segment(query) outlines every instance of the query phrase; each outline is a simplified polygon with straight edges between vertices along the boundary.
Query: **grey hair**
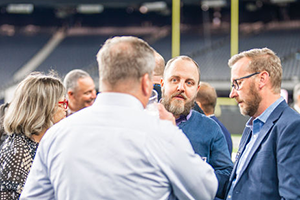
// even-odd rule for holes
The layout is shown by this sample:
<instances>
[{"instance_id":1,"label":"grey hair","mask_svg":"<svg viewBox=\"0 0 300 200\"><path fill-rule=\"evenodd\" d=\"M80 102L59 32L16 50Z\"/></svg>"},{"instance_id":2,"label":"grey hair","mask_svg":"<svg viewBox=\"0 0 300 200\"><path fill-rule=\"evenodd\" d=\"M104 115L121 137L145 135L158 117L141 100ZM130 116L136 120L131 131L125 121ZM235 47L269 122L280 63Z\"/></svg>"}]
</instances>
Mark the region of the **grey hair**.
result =
<instances>
[{"instance_id":1,"label":"grey hair","mask_svg":"<svg viewBox=\"0 0 300 200\"><path fill-rule=\"evenodd\" d=\"M31 139L32 134L38 135L42 130L50 128L53 124L53 117L56 111L58 102L65 94L65 90L63 84L60 79L51 74L47 75L37 72L35 72L26 77L23 81L20 82L15 92L13 99L10 104L5 114L4 121L4 128L7 134L11 134L13 133L20 134L24 134Z\"/></svg>"},{"instance_id":2,"label":"grey hair","mask_svg":"<svg viewBox=\"0 0 300 200\"><path fill-rule=\"evenodd\" d=\"M295 85L293 91L293 97L294 103L297 103L298 102L298 98L297 98L300 94L300 83L299 83Z\"/></svg>"},{"instance_id":3,"label":"grey hair","mask_svg":"<svg viewBox=\"0 0 300 200\"><path fill-rule=\"evenodd\" d=\"M99 51L97 55L97 59L99 67L99 71L100 81L109 84L112 88L120 82L129 79L139 81L141 77L145 74L149 74L150 78L152 77L152 73L155 65L154 53L151 47L143 40L136 37L130 36L124 36L120 37L115 37L108 39Z\"/></svg>"},{"instance_id":4,"label":"grey hair","mask_svg":"<svg viewBox=\"0 0 300 200\"><path fill-rule=\"evenodd\" d=\"M165 67L164 73L164 77L166 73L165 73L169 68L172 63L177 60L185 60L190 61L194 63L196 67L198 72L198 76L199 80L198 79L198 84L200 84L200 79L201 75L200 68L197 62L188 56L182 55L183 56L178 56L173 58L168 61Z\"/></svg>"},{"instance_id":5,"label":"grey hair","mask_svg":"<svg viewBox=\"0 0 300 200\"><path fill-rule=\"evenodd\" d=\"M258 72L267 71L269 74L272 86L273 92L278 93L280 93L281 88L282 74L282 68L280 58L271 50L267 48L264 48L260 49L253 49L239 53L239 54L235 55L229 59L228 64L230 68L239 60L245 57L249 58L252 61L250 61L248 66L249 72Z\"/></svg>"},{"instance_id":6,"label":"grey hair","mask_svg":"<svg viewBox=\"0 0 300 200\"><path fill-rule=\"evenodd\" d=\"M83 78L90 77L90 76L86 71L79 69L73 69L75 70L71 70L68 74L67 73L64 79L64 85L67 91L71 90L75 92L77 87L78 81L78 79Z\"/></svg>"}]
</instances>

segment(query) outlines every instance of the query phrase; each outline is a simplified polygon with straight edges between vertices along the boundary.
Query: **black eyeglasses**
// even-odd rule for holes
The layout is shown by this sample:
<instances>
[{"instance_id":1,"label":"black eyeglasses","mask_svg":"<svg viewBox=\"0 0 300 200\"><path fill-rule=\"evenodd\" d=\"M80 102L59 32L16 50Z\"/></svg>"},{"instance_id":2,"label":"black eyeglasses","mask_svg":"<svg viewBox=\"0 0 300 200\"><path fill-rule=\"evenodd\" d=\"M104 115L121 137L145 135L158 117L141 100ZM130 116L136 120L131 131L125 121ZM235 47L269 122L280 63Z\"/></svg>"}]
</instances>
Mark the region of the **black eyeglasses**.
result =
<instances>
[{"instance_id":1,"label":"black eyeglasses","mask_svg":"<svg viewBox=\"0 0 300 200\"><path fill-rule=\"evenodd\" d=\"M232 85L230 86L236 90L239 90L239 85L237 81L240 80L249 78L260 73L261 72L257 72L253 73L249 75L236 79L234 79Z\"/></svg>"}]
</instances>

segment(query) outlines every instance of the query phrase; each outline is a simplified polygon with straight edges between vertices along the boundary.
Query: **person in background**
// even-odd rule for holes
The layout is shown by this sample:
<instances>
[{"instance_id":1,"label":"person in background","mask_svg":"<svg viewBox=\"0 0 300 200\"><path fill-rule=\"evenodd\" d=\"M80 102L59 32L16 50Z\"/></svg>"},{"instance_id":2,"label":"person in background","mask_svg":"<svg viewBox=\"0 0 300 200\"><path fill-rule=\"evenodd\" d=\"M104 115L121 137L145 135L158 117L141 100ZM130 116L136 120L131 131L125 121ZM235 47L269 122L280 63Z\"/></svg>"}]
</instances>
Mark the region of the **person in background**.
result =
<instances>
[{"instance_id":1,"label":"person in background","mask_svg":"<svg viewBox=\"0 0 300 200\"><path fill-rule=\"evenodd\" d=\"M219 184L217 195L217 197L222 198L224 197L228 180L231 172L233 164L231 160L226 141L221 129L215 121L198 112L193 110L196 96L199 88L200 78L200 69L198 65L194 60L187 56L178 56L168 61L164 73L163 79L161 83L162 89L162 98L161 102L169 112L173 114L176 119L176 123L181 130L183 131L190 141L193 147L194 151L198 154L208 163L214 168Z\"/></svg>"},{"instance_id":2,"label":"person in background","mask_svg":"<svg viewBox=\"0 0 300 200\"><path fill-rule=\"evenodd\" d=\"M157 91L158 95L158 100L162 99L161 98L161 87L160 83L163 76L163 74L165 66L165 61L163 57L156 51L153 48L155 59L155 66L153 72L153 82L154 84L153 89Z\"/></svg>"},{"instance_id":3,"label":"person in background","mask_svg":"<svg viewBox=\"0 0 300 200\"><path fill-rule=\"evenodd\" d=\"M300 83L296 84L294 87L293 94L293 98L294 102L293 103L292 108L298 112L299 114L300 112Z\"/></svg>"},{"instance_id":4,"label":"person in background","mask_svg":"<svg viewBox=\"0 0 300 200\"><path fill-rule=\"evenodd\" d=\"M13 98L5 114L3 125L6 133L8 134L8 138L4 141L3 146L0 152L0 199L11 200L19 199L21 193L32 164L39 142L44 135L47 129L65 117L66 114L67 102L64 98L65 90L62 82L57 78L51 75L45 75L35 72L26 77L18 86L16 90Z\"/></svg>"},{"instance_id":5,"label":"person in background","mask_svg":"<svg viewBox=\"0 0 300 200\"><path fill-rule=\"evenodd\" d=\"M300 115L290 108L280 93L281 89L282 75L282 68L280 58L271 50L267 48L261 48L242 52L230 58L228 64L231 69L231 73L232 89L230 94L230 98L234 98L237 102L239 106L241 114L250 116L243 133L238 150L234 168L231 175L227 195L227 200L254 200L252 199L267 200L300 199L300 158L299 154L300 150Z\"/></svg>"},{"instance_id":6,"label":"person in background","mask_svg":"<svg viewBox=\"0 0 300 200\"><path fill-rule=\"evenodd\" d=\"M21 196L20 200L44 200L48 199L65 200L98 199L162 200L173 199L195 199L199 200L212 199L215 195L217 188L217 180L211 167L203 161L193 150L186 136L171 122L167 120L160 120L156 117L148 114L145 110L147 103L153 88L152 75L155 64L154 53L151 47L144 41L135 37L124 36L108 39L97 54L100 79L100 91L93 105L67 118L49 130L40 144L35 160ZM174 117L164 109L160 103L160 119L169 119L175 123Z\"/></svg>"},{"instance_id":7,"label":"person in background","mask_svg":"<svg viewBox=\"0 0 300 200\"><path fill-rule=\"evenodd\" d=\"M96 95L95 85L93 80L88 73L80 69L74 69L67 74L64 79L64 85L66 89L67 93L67 97L69 102L69 107L67 112L67 116L68 116L86 107L91 106L94 102Z\"/></svg>"},{"instance_id":8,"label":"person in background","mask_svg":"<svg viewBox=\"0 0 300 200\"><path fill-rule=\"evenodd\" d=\"M3 123L4 115L9 105L9 103L5 103L1 105L0 108L0 150L1 150L3 143L7 137L7 135L4 130Z\"/></svg>"},{"instance_id":9,"label":"person in background","mask_svg":"<svg viewBox=\"0 0 300 200\"><path fill-rule=\"evenodd\" d=\"M205 115L211 118L216 121L221 128L226 140L228 147L228 149L231 156L232 153L232 141L230 133L227 129L222 123L215 115L215 109L217 101L217 94L215 88L210 85L209 83L201 81L200 86L200 88L197 94L196 101L199 106L204 112Z\"/></svg>"},{"instance_id":10,"label":"person in background","mask_svg":"<svg viewBox=\"0 0 300 200\"><path fill-rule=\"evenodd\" d=\"M155 53L155 58L156 66L155 64L153 79L154 85L153 89L157 91L158 95L158 101L160 101L161 97L161 79L163 79L163 75L165 67L165 61L163 57L157 52L153 49ZM193 109L203 114L205 114L204 113L201 108L200 108L196 102L195 101Z\"/></svg>"}]
</instances>

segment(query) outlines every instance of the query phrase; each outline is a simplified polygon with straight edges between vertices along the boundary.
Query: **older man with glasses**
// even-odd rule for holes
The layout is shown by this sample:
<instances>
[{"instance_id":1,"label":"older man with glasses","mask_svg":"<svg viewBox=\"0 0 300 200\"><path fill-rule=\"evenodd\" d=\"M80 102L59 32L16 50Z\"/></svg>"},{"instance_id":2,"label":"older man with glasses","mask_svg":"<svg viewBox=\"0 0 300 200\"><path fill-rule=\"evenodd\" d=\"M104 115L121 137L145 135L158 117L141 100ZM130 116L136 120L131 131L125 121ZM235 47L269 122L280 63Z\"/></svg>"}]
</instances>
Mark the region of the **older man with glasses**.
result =
<instances>
[{"instance_id":1,"label":"older man with glasses","mask_svg":"<svg viewBox=\"0 0 300 200\"><path fill-rule=\"evenodd\" d=\"M300 199L300 158L299 154L300 150L300 115L290 108L280 94L281 89L282 71L281 62L279 58L274 52L267 48L246 51L232 57L229 61L229 65L231 69L232 89L230 97L235 98L243 115L247 115L251 117L247 123L242 136L234 168L231 175L227 192L227 200L265 200Z\"/></svg>"}]
</instances>

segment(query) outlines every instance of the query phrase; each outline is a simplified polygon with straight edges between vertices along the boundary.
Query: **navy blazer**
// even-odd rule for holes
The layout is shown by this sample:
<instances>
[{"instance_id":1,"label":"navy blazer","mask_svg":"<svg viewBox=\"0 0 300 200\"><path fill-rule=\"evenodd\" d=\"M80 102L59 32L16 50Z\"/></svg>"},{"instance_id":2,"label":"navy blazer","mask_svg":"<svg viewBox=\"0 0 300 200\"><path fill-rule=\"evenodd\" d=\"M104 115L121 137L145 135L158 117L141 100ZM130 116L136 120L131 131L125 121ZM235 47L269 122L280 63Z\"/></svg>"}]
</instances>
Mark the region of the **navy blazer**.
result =
<instances>
[{"instance_id":1,"label":"navy blazer","mask_svg":"<svg viewBox=\"0 0 300 200\"><path fill-rule=\"evenodd\" d=\"M289 107L285 101L282 101L271 114L262 128L258 136L257 140L249 154L241 171L240 178L237 180L232 193L232 200L291 200L300 199L300 115ZM251 132L250 128L245 128L241 139L236 161L228 185L227 194L231 186L232 182L235 178L237 164L239 160L240 155L244 150L251 136Z\"/></svg>"}]
</instances>

